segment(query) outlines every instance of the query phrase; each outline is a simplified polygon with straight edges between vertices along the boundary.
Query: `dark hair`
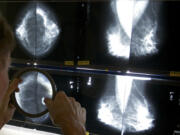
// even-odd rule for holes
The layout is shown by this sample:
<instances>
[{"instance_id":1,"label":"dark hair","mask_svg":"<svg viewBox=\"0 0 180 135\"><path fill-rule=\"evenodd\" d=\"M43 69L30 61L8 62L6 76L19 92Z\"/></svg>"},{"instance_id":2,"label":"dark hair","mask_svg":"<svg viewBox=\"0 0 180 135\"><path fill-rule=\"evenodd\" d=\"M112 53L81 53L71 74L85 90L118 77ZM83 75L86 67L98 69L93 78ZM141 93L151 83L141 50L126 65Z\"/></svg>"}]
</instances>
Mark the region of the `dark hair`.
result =
<instances>
[{"instance_id":1,"label":"dark hair","mask_svg":"<svg viewBox=\"0 0 180 135\"><path fill-rule=\"evenodd\" d=\"M0 15L0 58L1 58L8 53L11 53L13 50L15 46L15 42L13 33L9 25L4 17Z\"/></svg>"}]
</instances>

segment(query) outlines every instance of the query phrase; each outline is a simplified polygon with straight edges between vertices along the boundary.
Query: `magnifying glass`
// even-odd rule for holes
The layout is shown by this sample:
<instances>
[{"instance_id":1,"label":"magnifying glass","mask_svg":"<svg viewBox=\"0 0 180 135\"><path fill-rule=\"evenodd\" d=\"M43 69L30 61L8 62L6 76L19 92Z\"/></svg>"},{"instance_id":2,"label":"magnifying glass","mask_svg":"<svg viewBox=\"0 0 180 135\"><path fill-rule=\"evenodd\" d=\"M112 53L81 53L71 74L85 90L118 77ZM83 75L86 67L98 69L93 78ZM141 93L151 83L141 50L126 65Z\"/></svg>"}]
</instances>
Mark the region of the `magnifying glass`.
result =
<instances>
[{"instance_id":1,"label":"magnifying glass","mask_svg":"<svg viewBox=\"0 0 180 135\"><path fill-rule=\"evenodd\" d=\"M14 78L20 78L22 81L23 82L18 85L19 91L20 92L14 92L12 95L12 101L13 103L16 107L19 112L26 116L34 118L37 117L39 117L47 113L48 111L46 106L44 102L44 99L47 98L54 99L56 91L56 88L55 83L51 76L46 72L36 68L27 68L25 69L20 71L15 74Z\"/></svg>"}]
</instances>

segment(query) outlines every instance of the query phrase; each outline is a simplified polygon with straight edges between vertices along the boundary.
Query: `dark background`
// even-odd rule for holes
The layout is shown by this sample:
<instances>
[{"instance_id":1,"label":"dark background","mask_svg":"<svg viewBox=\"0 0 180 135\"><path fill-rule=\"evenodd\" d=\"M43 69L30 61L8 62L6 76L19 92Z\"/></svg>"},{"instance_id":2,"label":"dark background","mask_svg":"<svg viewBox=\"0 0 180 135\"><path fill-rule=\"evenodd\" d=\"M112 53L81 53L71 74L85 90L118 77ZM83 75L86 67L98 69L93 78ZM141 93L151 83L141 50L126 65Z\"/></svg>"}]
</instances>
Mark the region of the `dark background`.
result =
<instances>
[{"instance_id":1,"label":"dark background","mask_svg":"<svg viewBox=\"0 0 180 135\"><path fill-rule=\"evenodd\" d=\"M20 44L17 40L17 46L11 57L17 60L22 60L24 64L28 61L38 61L39 63L44 62L48 67L53 62L57 64L57 65L64 64L64 61L69 60L75 61L75 64L79 60L89 60L91 65L89 66L101 66L102 68L111 67L119 69L117 70L122 70L130 68L135 69L141 69L147 71L155 70L159 72L164 71L170 71L174 70L179 71L180 67L179 60L179 37L180 23L179 18L180 2L175 1L171 2L161 2L162 6L159 16L157 37L159 37L159 53L153 56L149 56L137 57L132 54L133 50L131 46L130 60L127 60L109 55L107 45L106 33L109 28L115 25L116 21L110 5L111 1L97 2L52 2L54 1L44 3L51 11L55 13L61 32L56 43L56 48L46 57L39 59L32 58L25 53L20 46ZM55 81L57 86L57 90L64 90L68 96L72 96L76 98L87 110L87 130L102 135L114 135L121 134L121 132L101 122L97 118L97 109L100 99L104 97L104 93L108 92L110 95L114 95L115 91L109 91L115 89L115 76L93 74L87 74L65 73L59 70L54 72L50 69L48 71ZM152 129L142 132L133 133L125 132L124 135L153 135L171 135L175 129L178 129L177 124L179 121L179 85L172 85L168 82L162 83L164 81L159 81L155 80L148 83L141 81L146 86L144 89L146 99L151 102L151 104L154 108L155 119L154 124L155 125ZM18 19L25 10L28 4L27 2L0 2L0 10L15 31ZM59 129L55 128L50 121L50 119L43 120L27 118L16 112L14 118L10 123L16 125L48 131L58 133ZM90 87L86 84L89 77L92 77L93 85ZM169 100L169 92L174 92L174 101ZM10 79L13 75L17 70L12 68L10 71ZM73 81L73 89L70 88L69 81ZM48 124L52 127L47 128ZM147 12L150 4L145 12ZM41 123L38 126L37 123Z\"/></svg>"},{"instance_id":2,"label":"dark background","mask_svg":"<svg viewBox=\"0 0 180 135\"><path fill-rule=\"evenodd\" d=\"M178 1L174 1L172 2L168 1L166 2L161 2L161 8L160 12L157 16L158 20L158 25L157 36L159 41L157 46L158 46L159 51L158 54L151 56L150 54L149 56L137 57L133 55L131 55L130 59L130 63L131 67L149 70L169 71L179 71L180 67L178 60L180 58L179 49L180 49L179 42L179 34L180 27L179 25L180 21L178 13L180 9L180 4ZM132 48L131 51L132 52L133 52Z\"/></svg>"},{"instance_id":3,"label":"dark background","mask_svg":"<svg viewBox=\"0 0 180 135\"><path fill-rule=\"evenodd\" d=\"M97 133L100 135L110 135L108 134L114 135L121 134L121 130L118 130L102 122L98 118L98 111L100 102L105 98L109 97L113 97L117 94L115 93L116 85L116 76L95 74L70 73L58 71L53 71L44 69L44 71L48 72L51 76L55 82L57 89L57 91L62 90L69 96L73 97L80 102L82 106L86 108L87 112L87 122L86 124L87 130L93 133ZM172 135L174 130L176 130L180 127L176 127L180 124L180 119L179 115L180 111L179 102L180 94L179 90L180 86L178 82L175 81L161 80L154 79L151 81L136 80L132 82L137 86L132 86L132 90L135 89L139 91L143 95L147 101L149 105L149 109L152 114L154 118L153 127L147 130L139 132L133 132L125 131L124 135L125 134L130 135L128 134L135 135L145 135L143 134L152 135L157 135L155 134L164 135ZM57 133L59 133L59 129L55 128L52 124L49 117L45 118L29 118L24 116L18 112L16 112L14 118L9 124L18 125L18 123L14 121L19 120L21 121L20 126L31 128L35 128L41 130ZM18 71L15 67L10 70L10 78ZM92 79L92 85L86 85L90 76ZM171 100L170 96L171 96L170 92L173 92L173 97ZM114 102L108 104L114 106ZM73 81L72 84L68 82ZM71 84L73 86L73 88L71 88Z\"/></svg>"},{"instance_id":4,"label":"dark background","mask_svg":"<svg viewBox=\"0 0 180 135\"><path fill-rule=\"evenodd\" d=\"M17 46L12 56L14 58L18 60L28 60L32 61L35 60L39 62L45 62L47 65L53 62L57 64L64 64L64 61L70 60L75 61L76 64L78 60L90 60L90 66L99 66L103 68L111 67L120 70L124 70L129 68L134 69L141 69L147 71L151 71L155 70L160 72L163 71L179 71L180 67L178 60L179 56L179 32L180 28L179 24L180 20L178 15L180 8L180 4L178 1L168 2L170 1L162 2L150 1L150 2L145 11L144 14L150 14L151 9L156 5L160 5L160 9L157 15L158 29L156 33L158 40L158 53L154 55L150 55L138 57L134 56L132 52L134 51L131 43L130 49L131 47L130 59L116 58L118 57L113 56L108 53L108 43L106 35L108 29L116 25L117 22L116 17L111 7L111 1L87 2L61 2L43 2L43 4L49 8L55 15L57 19L61 32L56 43L56 47L52 50L50 54L41 59L33 58L27 55L20 46L20 44L17 39ZM2 13L7 19L15 31L15 29L19 20L26 11L29 3L27 2L1 2L1 9ZM134 29L138 29L142 23L138 23L135 27L132 32L132 38L135 33ZM143 15L139 22L144 19Z\"/></svg>"}]
</instances>

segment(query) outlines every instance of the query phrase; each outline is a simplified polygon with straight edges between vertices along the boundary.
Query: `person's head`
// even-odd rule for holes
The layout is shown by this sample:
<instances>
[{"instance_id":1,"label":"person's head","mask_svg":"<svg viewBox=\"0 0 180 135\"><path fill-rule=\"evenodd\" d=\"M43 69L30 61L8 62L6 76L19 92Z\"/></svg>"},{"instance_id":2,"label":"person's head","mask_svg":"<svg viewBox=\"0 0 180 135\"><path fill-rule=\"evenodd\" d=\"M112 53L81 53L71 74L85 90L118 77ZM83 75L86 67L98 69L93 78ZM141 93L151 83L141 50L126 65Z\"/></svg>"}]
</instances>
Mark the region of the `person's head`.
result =
<instances>
[{"instance_id":1,"label":"person's head","mask_svg":"<svg viewBox=\"0 0 180 135\"><path fill-rule=\"evenodd\" d=\"M15 46L14 36L12 31L10 27L4 18L0 15L0 101L1 99L8 87L9 82L8 71L9 66L10 62L10 55L13 50Z\"/></svg>"}]
</instances>

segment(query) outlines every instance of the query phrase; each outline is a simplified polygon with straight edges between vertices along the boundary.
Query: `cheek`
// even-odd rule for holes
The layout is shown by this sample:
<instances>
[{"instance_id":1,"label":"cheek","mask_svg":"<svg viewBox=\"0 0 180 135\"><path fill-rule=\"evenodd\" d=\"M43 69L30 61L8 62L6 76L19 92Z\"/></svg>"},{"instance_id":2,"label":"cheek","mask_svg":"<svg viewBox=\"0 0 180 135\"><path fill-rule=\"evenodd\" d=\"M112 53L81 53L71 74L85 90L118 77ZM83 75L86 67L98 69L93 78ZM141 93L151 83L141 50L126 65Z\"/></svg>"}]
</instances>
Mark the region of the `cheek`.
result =
<instances>
[{"instance_id":1,"label":"cheek","mask_svg":"<svg viewBox=\"0 0 180 135\"><path fill-rule=\"evenodd\" d=\"M4 82L5 86L5 90L7 90L9 85L9 80L8 71L7 71L4 78L5 79Z\"/></svg>"},{"instance_id":2,"label":"cheek","mask_svg":"<svg viewBox=\"0 0 180 135\"><path fill-rule=\"evenodd\" d=\"M1 100L5 93L8 88L9 82L8 72L6 71L2 72L1 70L0 75L0 100Z\"/></svg>"}]
</instances>

